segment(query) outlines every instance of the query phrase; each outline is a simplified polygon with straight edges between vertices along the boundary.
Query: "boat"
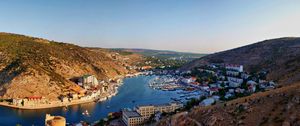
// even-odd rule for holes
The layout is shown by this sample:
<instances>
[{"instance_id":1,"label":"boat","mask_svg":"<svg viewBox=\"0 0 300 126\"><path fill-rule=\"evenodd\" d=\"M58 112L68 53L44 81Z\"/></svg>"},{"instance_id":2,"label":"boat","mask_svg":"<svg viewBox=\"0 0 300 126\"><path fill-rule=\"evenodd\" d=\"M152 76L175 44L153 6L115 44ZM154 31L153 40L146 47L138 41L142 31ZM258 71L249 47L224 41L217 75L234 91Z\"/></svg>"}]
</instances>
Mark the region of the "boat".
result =
<instances>
[{"instance_id":1,"label":"boat","mask_svg":"<svg viewBox=\"0 0 300 126\"><path fill-rule=\"evenodd\" d=\"M89 113L87 109L86 111L82 113L82 115L89 116Z\"/></svg>"}]
</instances>

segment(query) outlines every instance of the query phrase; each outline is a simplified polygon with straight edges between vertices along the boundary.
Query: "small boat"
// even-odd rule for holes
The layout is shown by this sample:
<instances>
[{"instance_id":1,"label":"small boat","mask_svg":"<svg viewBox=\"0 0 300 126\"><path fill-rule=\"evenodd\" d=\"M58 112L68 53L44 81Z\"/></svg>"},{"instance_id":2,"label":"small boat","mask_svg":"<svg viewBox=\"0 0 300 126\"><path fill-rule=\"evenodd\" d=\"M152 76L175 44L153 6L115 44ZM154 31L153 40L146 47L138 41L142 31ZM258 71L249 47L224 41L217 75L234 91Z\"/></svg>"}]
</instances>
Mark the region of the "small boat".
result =
<instances>
[{"instance_id":1,"label":"small boat","mask_svg":"<svg viewBox=\"0 0 300 126\"><path fill-rule=\"evenodd\" d=\"M85 112L82 112L82 115L89 116L89 113L87 109Z\"/></svg>"},{"instance_id":2,"label":"small boat","mask_svg":"<svg viewBox=\"0 0 300 126\"><path fill-rule=\"evenodd\" d=\"M106 106L107 109L111 107L110 106Z\"/></svg>"}]
</instances>

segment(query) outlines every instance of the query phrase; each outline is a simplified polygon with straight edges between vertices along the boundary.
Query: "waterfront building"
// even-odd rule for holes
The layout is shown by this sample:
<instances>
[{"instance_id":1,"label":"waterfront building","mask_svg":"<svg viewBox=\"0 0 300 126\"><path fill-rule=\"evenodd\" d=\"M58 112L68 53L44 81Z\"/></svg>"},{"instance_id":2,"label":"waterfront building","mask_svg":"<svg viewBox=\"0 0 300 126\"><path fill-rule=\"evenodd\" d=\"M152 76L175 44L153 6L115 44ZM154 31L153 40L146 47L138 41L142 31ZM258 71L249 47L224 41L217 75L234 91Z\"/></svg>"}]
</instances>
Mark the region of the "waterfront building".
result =
<instances>
[{"instance_id":1,"label":"waterfront building","mask_svg":"<svg viewBox=\"0 0 300 126\"><path fill-rule=\"evenodd\" d=\"M174 103L167 103L169 104L153 105L144 105L135 107L135 110L140 114L147 119L151 117L151 116L157 112L166 113L174 112L177 109L182 107L183 106L182 104Z\"/></svg>"},{"instance_id":2,"label":"waterfront building","mask_svg":"<svg viewBox=\"0 0 300 126\"><path fill-rule=\"evenodd\" d=\"M23 106L22 103L23 103L23 99L22 99L16 98L18 99L13 99L13 100L12 104L18 106Z\"/></svg>"},{"instance_id":3,"label":"waterfront building","mask_svg":"<svg viewBox=\"0 0 300 126\"><path fill-rule=\"evenodd\" d=\"M32 107L37 106L41 104L47 104L47 101L45 97L37 96L29 96L31 97L26 97L26 98L22 100L23 104L23 106L31 106Z\"/></svg>"},{"instance_id":4,"label":"waterfront building","mask_svg":"<svg viewBox=\"0 0 300 126\"><path fill-rule=\"evenodd\" d=\"M122 119L127 126L135 126L143 124L145 119L143 119L145 118L141 116L138 112L129 110L123 110L122 113Z\"/></svg>"},{"instance_id":5,"label":"waterfront building","mask_svg":"<svg viewBox=\"0 0 300 126\"><path fill-rule=\"evenodd\" d=\"M50 114L46 114L45 125L46 126L66 126L66 119L64 117L60 116L51 116Z\"/></svg>"},{"instance_id":6,"label":"waterfront building","mask_svg":"<svg viewBox=\"0 0 300 126\"><path fill-rule=\"evenodd\" d=\"M166 113L175 112L175 110L183 107L183 104L179 104L179 103L174 102L172 103L157 105L144 105L138 106L134 108L134 111L127 110L123 110L122 112L123 114L123 118L122 118L124 122L127 126L133 126L138 125L143 123L156 113Z\"/></svg>"}]
</instances>

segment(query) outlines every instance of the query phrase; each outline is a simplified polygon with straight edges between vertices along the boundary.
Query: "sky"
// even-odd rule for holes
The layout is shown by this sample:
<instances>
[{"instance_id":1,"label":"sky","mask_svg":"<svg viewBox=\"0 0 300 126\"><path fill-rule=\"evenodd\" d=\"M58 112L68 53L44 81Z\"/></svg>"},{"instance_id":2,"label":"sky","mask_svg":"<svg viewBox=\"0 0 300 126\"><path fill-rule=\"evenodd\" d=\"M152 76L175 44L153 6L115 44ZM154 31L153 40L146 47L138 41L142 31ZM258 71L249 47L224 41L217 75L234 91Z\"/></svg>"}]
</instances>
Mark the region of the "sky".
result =
<instances>
[{"instance_id":1,"label":"sky","mask_svg":"<svg viewBox=\"0 0 300 126\"><path fill-rule=\"evenodd\" d=\"M111 48L141 48L203 53L212 53L234 48L268 39L283 37L300 37L300 0L46 0L0 0L0 31L27 35L44 38L51 40L76 44L81 46Z\"/></svg>"}]
</instances>

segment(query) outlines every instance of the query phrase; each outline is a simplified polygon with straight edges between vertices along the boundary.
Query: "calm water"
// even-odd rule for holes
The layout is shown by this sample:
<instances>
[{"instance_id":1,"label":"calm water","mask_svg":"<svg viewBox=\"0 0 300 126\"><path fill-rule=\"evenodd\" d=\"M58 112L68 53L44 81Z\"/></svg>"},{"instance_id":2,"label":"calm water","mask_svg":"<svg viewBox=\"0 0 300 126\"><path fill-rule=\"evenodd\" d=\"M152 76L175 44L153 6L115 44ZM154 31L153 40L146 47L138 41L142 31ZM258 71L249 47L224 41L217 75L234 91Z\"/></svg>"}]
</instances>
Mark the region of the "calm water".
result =
<instances>
[{"instance_id":1,"label":"calm water","mask_svg":"<svg viewBox=\"0 0 300 126\"><path fill-rule=\"evenodd\" d=\"M47 113L54 115L58 115L66 117L68 123L72 123L79 122L82 120L92 122L100 119L106 117L109 112L113 112L118 111L123 108L132 108L133 106L147 104L156 104L167 103L171 101L170 98L173 97L178 97L177 93L173 91L160 91L149 88L147 84L149 80L154 77L148 76L140 76L132 78L128 78L124 80L124 84L120 87L117 95L113 97L109 100L97 103L90 103L78 105L70 106L66 111L62 108L55 108L39 110L21 110L8 108L4 107L0 107L0 126L13 126L17 124L20 124L24 126L29 126L33 125L42 126L44 125L45 115ZM88 110L90 114L90 117L83 116L81 113L85 111ZM111 108L107 108L108 105ZM133 103L132 101L136 101Z\"/></svg>"}]
</instances>

